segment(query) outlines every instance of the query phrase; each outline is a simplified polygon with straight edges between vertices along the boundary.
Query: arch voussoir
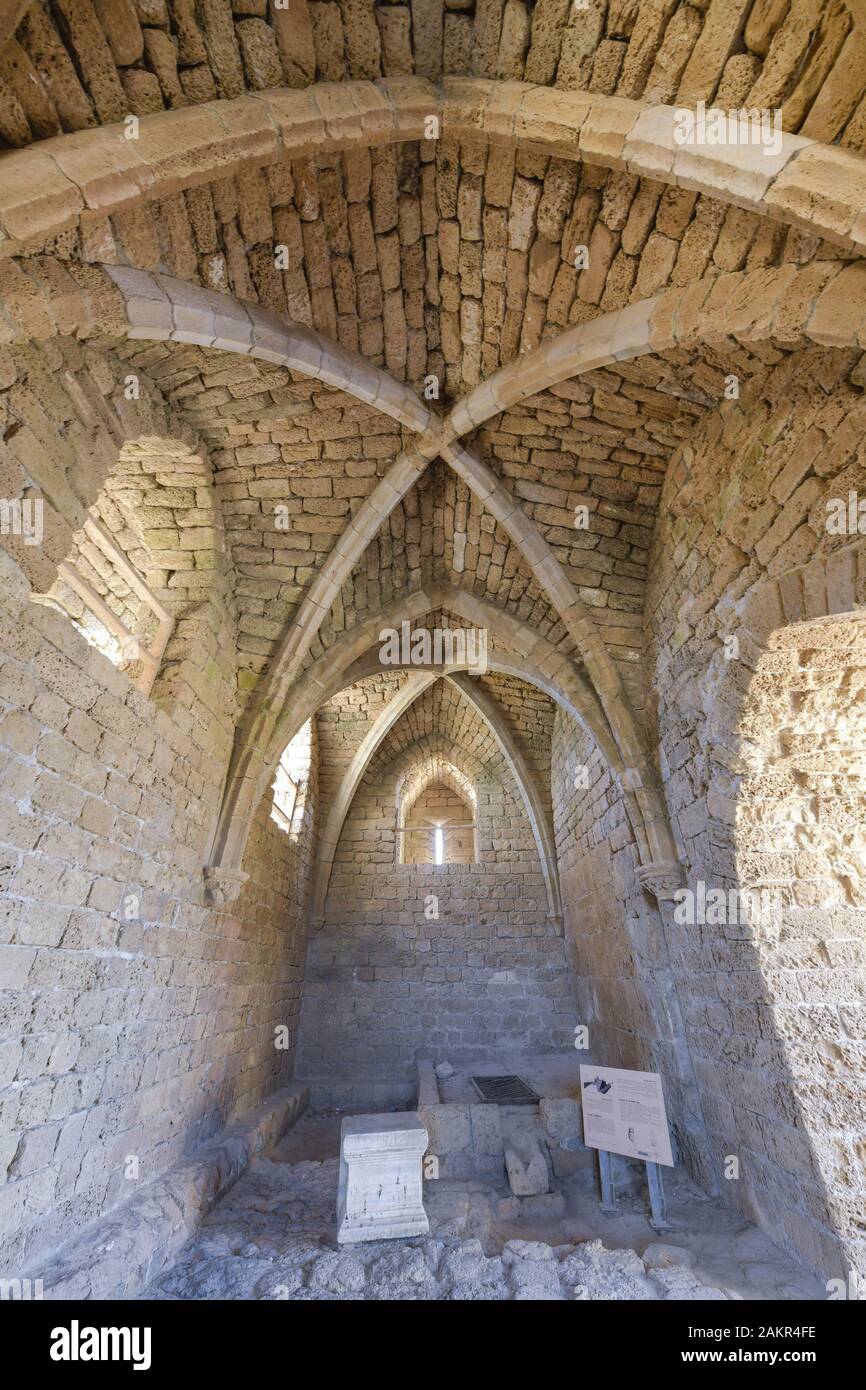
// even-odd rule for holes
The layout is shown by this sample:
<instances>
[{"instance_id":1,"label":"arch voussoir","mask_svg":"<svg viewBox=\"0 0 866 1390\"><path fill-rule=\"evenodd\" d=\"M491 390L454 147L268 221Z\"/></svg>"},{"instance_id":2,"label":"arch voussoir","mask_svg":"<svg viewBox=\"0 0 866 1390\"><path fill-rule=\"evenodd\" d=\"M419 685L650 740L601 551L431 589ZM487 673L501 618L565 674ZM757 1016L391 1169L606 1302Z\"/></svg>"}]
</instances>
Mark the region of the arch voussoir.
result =
<instances>
[{"instance_id":1,"label":"arch voussoir","mask_svg":"<svg viewBox=\"0 0 866 1390\"><path fill-rule=\"evenodd\" d=\"M520 791L531 826L542 868L548 900L548 915L561 935L563 929L562 920L562 906L559 883L555 839L552 824L534 775L517 740L509 728L499 702L475 681L461 673L446 678L479 713L489 728Z\"/></svg>"},{"instance_id":2,"label":"arch voussoir","mask_svg":"<svg viewBox=\"0 0 866 1390\"><path fill-rule=\"evenodd\" d=\"M50 138L6 155L7 181L0 199L0 257L39 247L80 224L114 215L199 185L292 158L427 139L433 117L441 135L454 140L508 145L628 173L692 191L802 229L848 250L866 248L866 160L854 151L781 131L777 151L743 142L720 144L682 140L678 131L683 107L630 98L474 77L446 77L436 84L423 77L402 77L313 84L303 89L270 89L140 117L137 140L124 140L122 125L109 125Z\"/></svg>"}]
</instances>

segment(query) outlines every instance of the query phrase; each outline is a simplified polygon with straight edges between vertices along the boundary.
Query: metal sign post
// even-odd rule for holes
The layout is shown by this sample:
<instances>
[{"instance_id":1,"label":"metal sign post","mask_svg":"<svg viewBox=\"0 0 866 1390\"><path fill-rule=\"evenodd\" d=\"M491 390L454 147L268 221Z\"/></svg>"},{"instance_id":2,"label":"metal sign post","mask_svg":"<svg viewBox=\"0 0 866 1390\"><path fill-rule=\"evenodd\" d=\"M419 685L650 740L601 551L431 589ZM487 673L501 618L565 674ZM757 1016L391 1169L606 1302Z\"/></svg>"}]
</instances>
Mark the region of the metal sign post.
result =
<instances>
[{"instance_id":1,"label":"metal sign post","mask_svg":"<svg viewBox=\"0 0 866 1390\"><path fill-rule=\"evenodd\" d=\"M661 1167L657 1162L645 1161L651 1210L649 1224L658 1234L665 1234L675 1229L667 1219L666 1206ZM613 1153L599 1149L598 1154L601 1195L600 1210L607 1215L618 1215L613 1167Z\"/></svg>"}]
</instances>

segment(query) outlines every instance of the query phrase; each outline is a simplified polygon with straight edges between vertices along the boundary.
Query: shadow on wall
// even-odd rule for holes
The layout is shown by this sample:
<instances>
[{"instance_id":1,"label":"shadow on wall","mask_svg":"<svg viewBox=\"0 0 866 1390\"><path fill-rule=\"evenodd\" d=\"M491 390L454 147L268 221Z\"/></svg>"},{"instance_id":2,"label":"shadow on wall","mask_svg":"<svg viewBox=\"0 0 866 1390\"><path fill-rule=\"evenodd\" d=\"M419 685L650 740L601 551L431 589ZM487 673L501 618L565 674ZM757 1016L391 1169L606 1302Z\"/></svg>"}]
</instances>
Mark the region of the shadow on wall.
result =
<instances>
[{"instance_id":1,"label":"shadow on wall","mask_svg":"<svg viewBox=\"0 0 866 1390\"><path fill-rule=\"evenodd\" d=\"M591 737L563 714L558 712L553 739L553 784L557 850L561 877L566 943L576 984L574 1024L588 1027L590 1057L600 1064L656 1072L662 1075L669 1121L676 1147L698 1182L711 1192L717 1184L707 1158L703 1123L680 1012L677 1005L664 926L656 901L641 889L636 870L640 856L621 793Z\"/></svg>"},{"instance_id":2,"label":"shadow on wall","mask_svg":"<svg viewBox=\"0 0 866 1390\"><path fill-rule=\"evenodd\" d=\"M866 477L865 402L851 354L814 348L779 360L705 421L669 464L651 555L645 617L651 709L655 708L665 797L688 873L689 898L676 922L673 902L662 903L676 981L720 1188L729 1200L812 1268L835 1280L864 1265L863 1069L864 900L858 866L864 824L863 621L866 604L866 541L830 520Z\"/></svg>"},{"instance_id":3,"label":"shadow on wall","mask_svg":"<svg viewBox=\"0 0 866 1390\"><path fill-rule=\"evenodd\" d=\"M844 1278L849 1268L866 1269L866 1185L864 1181L864 961L866 957L866 697L866 614L853 610L827 613L854 604L858 570L862 592L866 547L858 545L756 586L740 604L719 605L720 630L674 683L674 698L661 714L667 759L681 757L670 798L686 837L690 891L674 911L666 907L677 976L717 1170L725 1194L761 1227L828 1278Z\"/></svg>"},{"instance_id":4,"label":"shadow on wall","mask_svg":"<svg viewBox=\"0 0 866 1390\"><path fill-rule=\"evenodd\" d=\"M657 907L636 882L627 821L600 766L589 778L593 791L581 853L568 853L576 825L558 824L566 931L577 981L580 1020L590 1025L592 1054L599 1062L662 1072L673 1130L683 1148L679 1119L688 1100L679 1087L676 1046L656 976L663 965L662 938L667 940L710 1144L712 1167L721 1192L773 1238L830 1280L866 1271L866 1008L866 616L861 610L788 621L787 614L805 611L805 595L836 593L838 603L854 599L843 574L866 576L866 545L826 563L821 557L783 582L759 585L730 617L737 657L727 660L717 640L710 663L679 669L674 701L661 712L670 806L683 831L689 868L686 889ZM575 751L558 727L559 765L571 768ZM577 760L594 756L577 741Z\"/></svg>"},{"instance_id":5,"label":"shadow on wall","mask_svg":"<svg viewBox=\"0 0 866 1390\"><path fill-rule=\"evenodd\" d=\"M719 925L683 926L684 940L699 935L708 965L720 968L721 997L705 1001L721 1046L699 1064L709 1091L718 1099L707 1108L720 1163L728 1153L738 1160L738 1181L726 1184L747 1214L830 1278L844 1277L847 1265L866 1273L866 1014L866 612L819 613L853 601L856 571L866 572L866 546L860 545L753 590L736 620L737 654L717 687L714 719L707 729L709 861L704 869L720 887L736 890Z\"/></svg>"}]
</instances>

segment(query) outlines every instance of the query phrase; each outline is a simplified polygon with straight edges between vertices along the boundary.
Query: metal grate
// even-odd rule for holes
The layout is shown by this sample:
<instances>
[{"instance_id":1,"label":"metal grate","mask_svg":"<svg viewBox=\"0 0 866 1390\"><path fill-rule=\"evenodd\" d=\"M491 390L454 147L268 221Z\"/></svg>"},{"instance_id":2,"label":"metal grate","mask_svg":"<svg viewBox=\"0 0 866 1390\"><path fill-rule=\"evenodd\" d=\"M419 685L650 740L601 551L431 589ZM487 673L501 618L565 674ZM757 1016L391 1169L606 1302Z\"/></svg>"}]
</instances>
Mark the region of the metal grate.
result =
<instances>
[{"instance_id":1,"label":"metal grate","mask_svg":"<svg viewBox=\"0 0 866 1390\"><path fill-rule=\"evenodd\" d=\"M471 1081L481 1097L485 1102L505 1105L524 1104L536 1104L540 1098L528 1084L516 1075L506 1075L504 1076L472 1076Z\"/></svg>"}]
</instances>

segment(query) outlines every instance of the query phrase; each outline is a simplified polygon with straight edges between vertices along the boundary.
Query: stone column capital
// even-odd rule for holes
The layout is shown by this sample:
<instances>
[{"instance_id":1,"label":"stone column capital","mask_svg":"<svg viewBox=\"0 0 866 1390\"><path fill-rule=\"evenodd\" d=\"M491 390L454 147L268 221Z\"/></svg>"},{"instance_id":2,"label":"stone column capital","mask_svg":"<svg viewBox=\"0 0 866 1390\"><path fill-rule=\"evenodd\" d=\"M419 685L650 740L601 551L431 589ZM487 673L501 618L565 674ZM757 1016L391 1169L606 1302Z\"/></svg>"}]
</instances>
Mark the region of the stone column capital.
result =
<instances>
[{"instance_id":1,"label":"stone column capital","mask_svg":"<svg viewBox=\"0 0 866 1390\"><path fill-rule=\"evenodd\" d=\"M244 885L248 881L249 875L242 871L227 868L220 865L204 866L203 874L205 898L208 905L218 907L228 905L237 899Z\"/></svg>"},{"instance_id":2,"label":"stone column capital","mask_svg":"<svg viewBox=\"0 0 866 1390\"><path fill-rule=\"evenodd\" d=\"M636 876L642 888L651 893L658 902L671 901L677 890L684 886L685 878L683 867L678 860L660 860L649 864L639 866L636 871Z\"/></svg>"}]
</instances>

